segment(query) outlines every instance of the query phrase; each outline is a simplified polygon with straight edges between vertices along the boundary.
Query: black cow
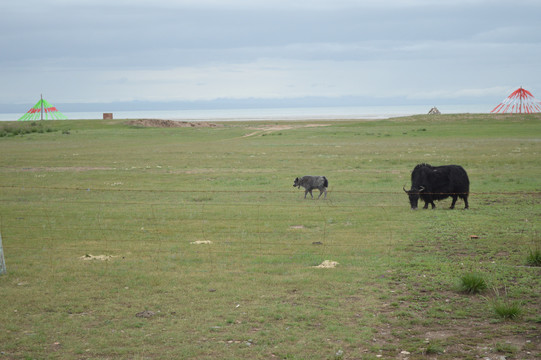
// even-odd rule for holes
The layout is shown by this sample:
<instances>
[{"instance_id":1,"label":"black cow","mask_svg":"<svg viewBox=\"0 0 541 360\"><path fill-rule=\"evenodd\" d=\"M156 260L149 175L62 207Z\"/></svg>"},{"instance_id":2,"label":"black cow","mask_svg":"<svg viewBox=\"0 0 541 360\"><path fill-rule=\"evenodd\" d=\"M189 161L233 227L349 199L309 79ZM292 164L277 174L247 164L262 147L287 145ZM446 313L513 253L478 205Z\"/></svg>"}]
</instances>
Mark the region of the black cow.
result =
<instances>
[{"instance_id":1,"label":"black cow","mask_svg":"<svg viewBox=\"0 0 541 360\"><path fill-rule=\"evenodd\" d=\"M424 209L428 209L428 204L435 208L434 200L441 200L451 196L453 200L450 208L454 209L458 197L464 200L466 210L470 206L468 205L469 185L469 179L465 170L459 165L432 166L424 163L416 166L411 175L411 190L403 190L408 194L410 203L412 209L417 209L417 206L419 198L425 202Z\"/></svg>"}]
</instances>

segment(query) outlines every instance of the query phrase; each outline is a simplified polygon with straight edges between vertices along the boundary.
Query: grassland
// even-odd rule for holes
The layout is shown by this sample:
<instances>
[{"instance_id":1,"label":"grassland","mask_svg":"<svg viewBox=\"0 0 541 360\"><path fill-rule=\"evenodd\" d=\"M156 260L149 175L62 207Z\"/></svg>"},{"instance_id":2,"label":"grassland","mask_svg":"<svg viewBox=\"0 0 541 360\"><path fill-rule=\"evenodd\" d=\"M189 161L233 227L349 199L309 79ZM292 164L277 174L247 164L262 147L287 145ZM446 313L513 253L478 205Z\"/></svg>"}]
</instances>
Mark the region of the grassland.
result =
<instances>
[{"instance_id":1,"label":"grassland","mask_svg":"<svg viewBox=\"0 0 541 360\"><path fill-rule=\"evenodd\" d=\"M7 273L0 276L0 358L10 359L475 359L479 358L536 359L541 356L541 267L527 266L527 256L541 247L540 229L541 203L541 115L492 116L468 115L418 116L377 121L226 122L217 127L156 128L127 125L126 121L56 121L0 124L0 223ZM462 201L449 211L450 200L439 201L435 210L410 211L402 186L408 187L411 169L419 162L463 165L471 179L470 210L464 210ZM327 200L303 200L303 192L292 187L294 177L308 174L328 176L330 184ZM475 274L486 282L487 288L474 296L459 289L461 276ZM501 317L493 305L518 307L517 317ZM336 268L317 268L325 259L340 263ZM106 260L90 258L102 254Z\"/></svg>"}]
</instances>

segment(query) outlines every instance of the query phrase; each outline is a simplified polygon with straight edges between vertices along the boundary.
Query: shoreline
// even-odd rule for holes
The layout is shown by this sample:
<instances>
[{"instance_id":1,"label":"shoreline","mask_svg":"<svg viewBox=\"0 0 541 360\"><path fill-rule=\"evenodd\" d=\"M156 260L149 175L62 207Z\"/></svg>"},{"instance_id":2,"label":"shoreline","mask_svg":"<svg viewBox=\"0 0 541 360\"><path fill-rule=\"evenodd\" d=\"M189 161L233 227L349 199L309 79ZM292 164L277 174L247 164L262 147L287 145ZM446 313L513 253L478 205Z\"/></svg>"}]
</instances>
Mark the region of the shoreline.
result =
<instances>
[{"instance_id":1,"label":"shoreline","mask_svg":"<svg viewBox=\"0 0 541 360\"><path fill-rule=\"evenodd\" d=\"M161 119L165 120L198 122L203 121L220 121L224 122L237 121L286 121L309 120L380 120L395 117L418 115L428 114L433 106L423 105L413 105L401 106L392 105L388 106L327 107L297 108L267 108L233 109L164 110L142 111L138 110L126 111L110 111L106 109L102 112L63 112L59 109L69 120L103 120L103 113L113 113L113 119L133 120L138 119ZM479 104L475 105L447 105L437 106L442 114L473 113L487 113L491 110L490 106ZM0 121L16 121L25 113L0 113Z\"/></svg>"}]
</instances>

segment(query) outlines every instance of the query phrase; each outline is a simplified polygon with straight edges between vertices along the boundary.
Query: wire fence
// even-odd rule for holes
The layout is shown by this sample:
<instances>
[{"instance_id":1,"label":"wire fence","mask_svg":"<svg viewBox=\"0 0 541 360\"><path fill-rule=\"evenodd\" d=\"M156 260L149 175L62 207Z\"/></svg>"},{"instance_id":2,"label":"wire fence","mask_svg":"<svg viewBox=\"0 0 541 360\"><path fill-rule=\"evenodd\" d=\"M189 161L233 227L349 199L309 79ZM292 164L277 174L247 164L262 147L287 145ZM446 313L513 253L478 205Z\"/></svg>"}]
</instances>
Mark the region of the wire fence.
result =
<instances>
[{"instance_id":1,"label":"wire fence","mask_svg":"<svg viewBox=\"0 0 541 360\"><path fill-rule=\"evenodd\" d=\"M231 269L244 259L272 265L293 262L314 266L323 259L337 259L353 264L360 264L370 257L391 261L397 246L420 233L419 229L442 226L451 227L458 237L464 238L479 232L493 236L513 236L513 246L527 246L538 238L541 192L498 192L470 194L471 210L460 211L463 204L460 200L455 211L440 211L449 206L450 199L438 203L437 210L411 211L404 192L342 191L329 191L327 200L304 200L301 193L288 191L217 191L185 189L179 190L100 189L38 187L28 189L3 186L0 202L0 227L8 273L10 262L16 267L25 260L53 271L64 263L91 259L95 256L152 262L158 266L165 261L187 262L214 269ZM498 224L499 234L493 233Z\"/></svg>"}]
</instances>

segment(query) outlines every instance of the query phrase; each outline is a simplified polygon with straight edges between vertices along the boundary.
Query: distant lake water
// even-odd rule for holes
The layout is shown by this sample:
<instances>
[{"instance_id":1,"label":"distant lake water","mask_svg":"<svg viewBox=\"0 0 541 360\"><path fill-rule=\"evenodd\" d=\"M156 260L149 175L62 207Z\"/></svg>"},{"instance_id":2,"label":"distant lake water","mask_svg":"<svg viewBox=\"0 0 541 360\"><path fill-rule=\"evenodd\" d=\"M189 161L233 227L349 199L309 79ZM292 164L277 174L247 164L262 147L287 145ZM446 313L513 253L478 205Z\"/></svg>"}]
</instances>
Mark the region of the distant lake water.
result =
<instances>
[{"instance_id":1,"label":"distant lake water","mask_svg":"<svg viewBox=\"0 0 541 360\"><path fill-rule=\"evenodd\" d=\"M112 111L114 119L160 119L190 121L238 121L287 120L307 120L328 119L332 120L347 119L383 119L391 117L426 114L434 105L409 105L407 106L372 106L350 107L325 107L291 108L209 109L172 110L162 111L158 110L148 111ZM489 113L493 107L489 105L443 105L437 107L442 114L471 113ZM103 112L63 112L71 120L83 119L103 119ZM20 118L24 113L19 114L0 114L0 121L14 121Z\"/></svg>"}]
</instances>

